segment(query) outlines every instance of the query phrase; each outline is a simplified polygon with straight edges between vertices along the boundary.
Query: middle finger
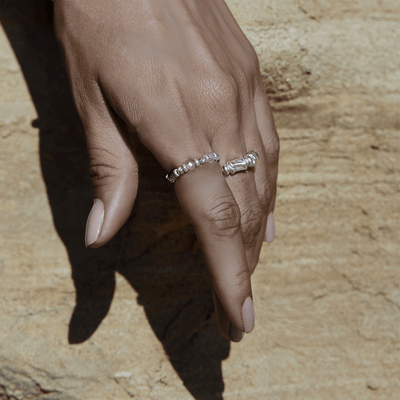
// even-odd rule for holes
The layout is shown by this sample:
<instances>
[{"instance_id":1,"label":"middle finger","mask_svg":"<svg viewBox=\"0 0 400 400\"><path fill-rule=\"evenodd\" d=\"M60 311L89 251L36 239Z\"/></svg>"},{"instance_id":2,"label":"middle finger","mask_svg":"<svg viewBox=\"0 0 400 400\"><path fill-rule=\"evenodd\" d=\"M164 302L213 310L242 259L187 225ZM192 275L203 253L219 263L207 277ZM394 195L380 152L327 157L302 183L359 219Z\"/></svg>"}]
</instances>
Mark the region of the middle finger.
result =
<instances>
[{"instance_id":1,"label":"middle finger","mask_svg":"<svg viewBox=\"0 0 400 400\"><path fill-rule=\"evenodd\" d=\"M262 238L260 242L261 233L265 223L265 217L262 211L258 196L254 174L254 169L251 168L246 171L239 172L234 175L226 176L225 178L228 185L231 190L240 210L241 220L241 228L243 236L243 242L247 261L251 274L257 263L262 241ZM253 150L257 151L259 149L248 148L245 139L242 127L233 132L229 132L229 136L225 134L223 137L214 138L213 143L213 150L219 154L221 166L230 161L244 156L249 150Z\"/></svg>"}]
</instances>

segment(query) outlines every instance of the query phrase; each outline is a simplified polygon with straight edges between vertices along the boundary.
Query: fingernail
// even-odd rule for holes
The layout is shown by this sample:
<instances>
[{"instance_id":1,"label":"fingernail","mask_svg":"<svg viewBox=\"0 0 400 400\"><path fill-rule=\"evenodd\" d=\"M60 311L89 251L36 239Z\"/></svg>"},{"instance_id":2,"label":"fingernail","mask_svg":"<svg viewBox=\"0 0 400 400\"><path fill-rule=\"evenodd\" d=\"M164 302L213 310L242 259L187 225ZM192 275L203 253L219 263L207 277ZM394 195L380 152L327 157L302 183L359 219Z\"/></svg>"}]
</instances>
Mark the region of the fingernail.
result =
<instances>
[{"instance_id":1,"label":"fingernail","mask_svg":"<svg viewBox=\"0 0 400 400\"><path fill-rule=\"evenodd\" d=\"M94 199L94 203L88 217L86 225L85 242L86 247L90 246L96 242L99 236L100 232L104 219L104 203L99 199Z\"/></svg>"},{"instance_id":2,"label":"fingernail","mask_svg":"<svg viewBox=\"0 0 400 400\"><path fill-rule=\"evenodd\" d=\"M270 212L268 216L267 222L266 233L265 241L269 243L270 243L274 240L275 236L275 224L274 219L273 212Z\"/></svg>"},{"instance_id":3,"label":"fingernail","mask_svg":"<svg viewBox=\"0 0 400 400\"><path fill-rule=\"evenodd\" d=\"M234 342L239 342L243 339L244 335L244 332L239 331L231 322L230 326L229 331L230 340Z\"/></svg>"},{"instance_id":4,"label":"fingernail","mask_svg":"<svg viewBox=\"0 0 400 400\"><path fill-rule=\"evenodd\" d=\"M250 333L254 328L255 324L255 311L253 302L250 296L245 301L242 308L242 313L245 331L246 333Z\"/></svg>"}]
</instances>

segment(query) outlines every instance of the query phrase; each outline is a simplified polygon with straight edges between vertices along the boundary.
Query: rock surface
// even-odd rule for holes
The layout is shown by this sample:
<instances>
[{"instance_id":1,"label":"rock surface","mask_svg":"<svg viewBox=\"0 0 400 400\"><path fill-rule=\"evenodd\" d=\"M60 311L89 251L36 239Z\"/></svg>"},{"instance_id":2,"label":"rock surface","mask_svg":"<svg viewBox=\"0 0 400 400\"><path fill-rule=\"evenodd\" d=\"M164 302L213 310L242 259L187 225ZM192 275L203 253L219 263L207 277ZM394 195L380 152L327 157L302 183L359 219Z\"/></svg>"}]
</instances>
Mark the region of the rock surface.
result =
<instances>
[{"instance_id":1,"label":"rock surface","mask_svg":"<svg viewBox=\"0 0 400 400\"><path fill-rule=\"evenodd\" d=\"M228 0L228 4L259 55L264 82L271 99L281 140L281 155L278 198L275 213L277 232L276 240L263 248L260 263L252 279L256 311L256 330L239 344L230 344L215 331L209 282L192 229L181 213L171 188L163 183L163 171L145 151L141 151L142 179L140 194L132 216L117 238L102 250L88 251L83 246L83 232L87 213L91 206L91 193L86 171L87 162L80 126L72 106L61 60L43 10L45 2L6 0L0 4L0 302L0 400L72 400L183 399L271 400L398 399L399 389L399 333L400 327L399 262L399 116L400 72L397 52L399 37L399 2L394 0Z\"/></svg>"}]
</instances>

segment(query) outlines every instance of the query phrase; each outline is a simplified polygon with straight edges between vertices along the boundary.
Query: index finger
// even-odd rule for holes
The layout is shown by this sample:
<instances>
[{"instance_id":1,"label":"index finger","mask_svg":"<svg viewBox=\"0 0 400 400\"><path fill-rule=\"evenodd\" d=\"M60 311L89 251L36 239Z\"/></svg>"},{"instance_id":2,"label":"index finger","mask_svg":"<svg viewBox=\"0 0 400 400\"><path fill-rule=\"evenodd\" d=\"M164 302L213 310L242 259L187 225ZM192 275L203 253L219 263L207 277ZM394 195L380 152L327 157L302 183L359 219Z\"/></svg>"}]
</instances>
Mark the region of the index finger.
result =
<instances>
[{"instance_id":1,"label":"index finger","mask_svg":"<svg viewBox=\"0 0 400 400\"><path fill-rule=\"evenodd\" d=\"M240 209L217 164L206 164L180 178L175 184L175 190L179 201L184 211L195 228L196 234L202 249L205 260L213 282L214 288L223 307L232 324L240 331L249 333L253 330L255 322L255 313L253 304L249 269L247 264L240 221Z\"/></svg>"}]
</instances>

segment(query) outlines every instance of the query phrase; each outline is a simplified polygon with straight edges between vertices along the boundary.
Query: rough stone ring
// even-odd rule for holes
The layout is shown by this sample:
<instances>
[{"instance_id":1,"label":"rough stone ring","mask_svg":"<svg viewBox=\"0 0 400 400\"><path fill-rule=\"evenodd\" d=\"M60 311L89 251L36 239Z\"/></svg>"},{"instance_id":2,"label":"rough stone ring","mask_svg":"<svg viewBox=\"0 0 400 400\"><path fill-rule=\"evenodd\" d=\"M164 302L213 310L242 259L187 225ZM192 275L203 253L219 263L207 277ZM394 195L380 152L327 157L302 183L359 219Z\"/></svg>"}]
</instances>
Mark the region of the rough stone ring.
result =
<instances>
[{"instance_id":1,"label":"rough stone ring","mask_svg":"<svg viewBox=\"0 0 400 400\"><path fill-rule=\"evenodd\" d=\"M215 162L219 162L220 159L217 153L211 152L197 159L187 161L179 167L172 170L166 175L166 179L173 184L179 177L187 172L207 163L211 164Z\"/></svg>"},{"instance_id":2,"label":"rough stone ring","mask_svg":"<svg viewBox=\"0 0 400 400\"><path fill-rule=\"evenodd\" d=\"M255 166L259 160L259 156L258 153L251 149L244 157L233 160L228 162L222 166L222 173L225 175L232 175L239 171L243 171Z\"/></svg>"}]
</instances>

